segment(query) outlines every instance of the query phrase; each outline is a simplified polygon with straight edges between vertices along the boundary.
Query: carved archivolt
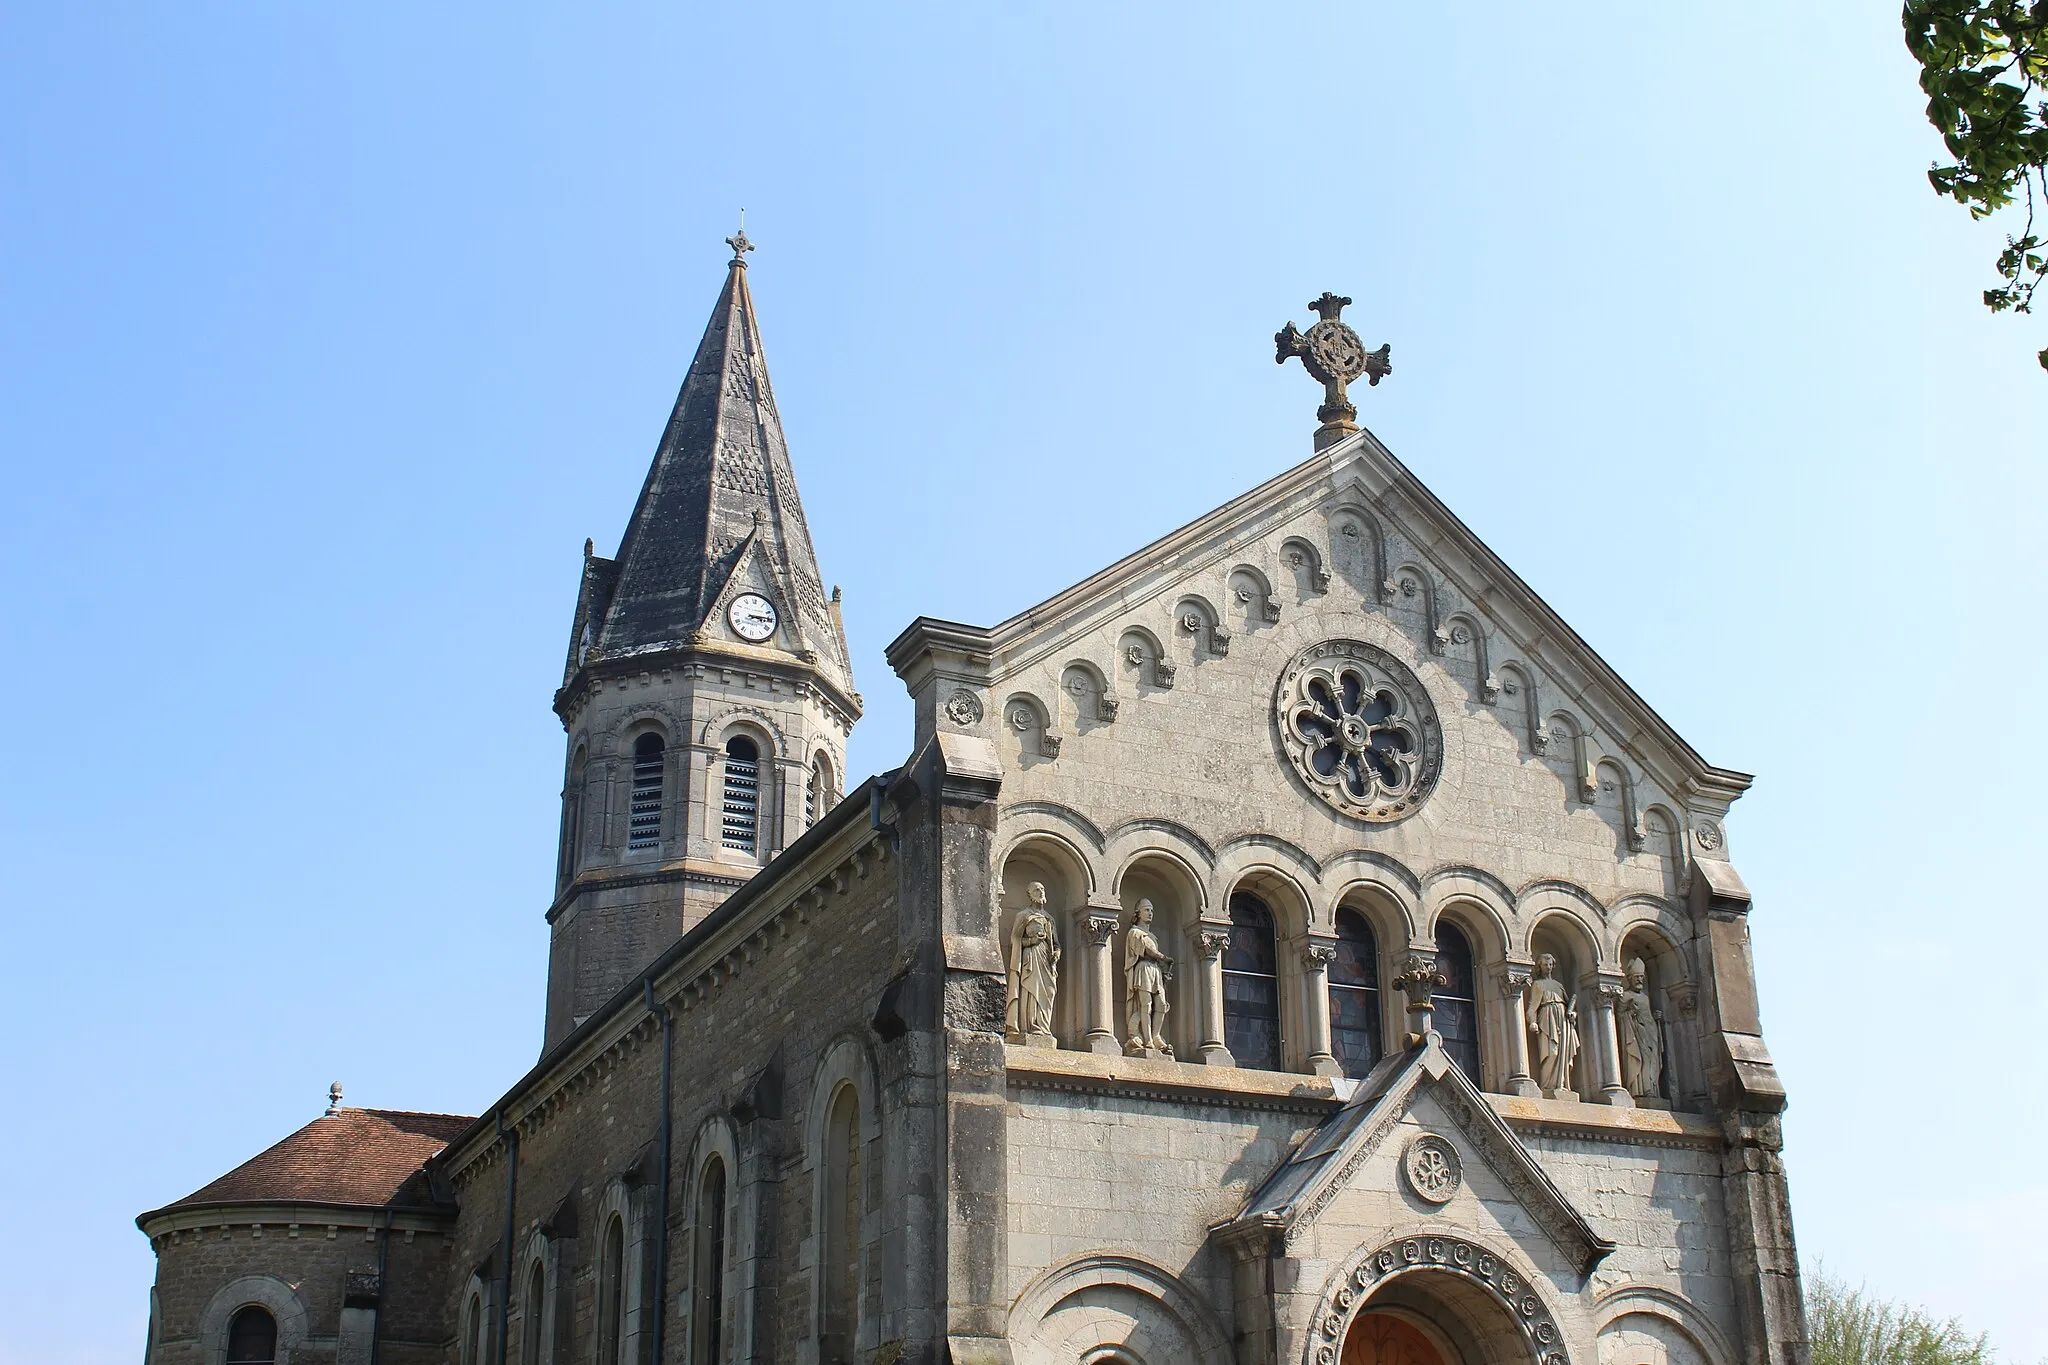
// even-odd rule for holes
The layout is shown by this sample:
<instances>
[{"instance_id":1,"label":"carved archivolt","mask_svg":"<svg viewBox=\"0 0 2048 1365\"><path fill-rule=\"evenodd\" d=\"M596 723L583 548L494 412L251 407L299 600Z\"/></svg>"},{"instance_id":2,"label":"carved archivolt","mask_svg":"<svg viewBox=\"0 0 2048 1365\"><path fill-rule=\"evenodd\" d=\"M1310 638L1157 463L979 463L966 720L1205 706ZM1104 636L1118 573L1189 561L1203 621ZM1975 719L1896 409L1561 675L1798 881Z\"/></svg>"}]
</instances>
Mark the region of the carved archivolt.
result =
<instances>
[{"instance_id":1,"label":"carved archivolt","mask_svg":"<svg viewBox=\"0 0 2048 1365\"><path fill-rule=\"evenodd\" d=\"M1275 718L1285 750L1309 788L1342 813L1370 823L1391 823L1414 813L1428 796L1440 771L1443 741L1438 719L1426 692L1404 664L1378 647L1356 640L1329 640L1301 651L1282 673L1276 691Z\"/></svg>"},{"instance_id":2,"label":"carved archivolt","mask_svg":"<svg viewBox=\"0 0 2048 1365\"><path fill-rule=\"evenodd\" d=\"M1306 1365L1335 1365L1352 1318L1381 1285L1400 1275L1427 1271L1456 1275L1481 1286L1513 1318L1540 1365L1571 1365L1563 1334L1550 1307L1536 1289L1535 1278L1506 1256L1467 1236L1448 1233L1422 1233L1393 1240L1351 1261L1326 1291L1307 1345Z\"/></svg>"}]
</instances>

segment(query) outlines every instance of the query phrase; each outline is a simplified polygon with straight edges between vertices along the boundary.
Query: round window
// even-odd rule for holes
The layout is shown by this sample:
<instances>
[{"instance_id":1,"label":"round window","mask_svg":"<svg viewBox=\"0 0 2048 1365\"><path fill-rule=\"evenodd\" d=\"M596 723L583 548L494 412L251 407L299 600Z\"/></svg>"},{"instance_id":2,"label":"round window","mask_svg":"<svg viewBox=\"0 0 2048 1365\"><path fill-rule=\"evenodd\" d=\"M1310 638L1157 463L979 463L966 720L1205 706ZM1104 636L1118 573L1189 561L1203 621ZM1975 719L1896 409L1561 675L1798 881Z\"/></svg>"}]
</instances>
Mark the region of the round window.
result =
<instances>
[{"instance_id":1,"label":"round window","mask_svg":"<svg viewBox=\"0 0 2048 1365\"><path fill-rule=\"evenodd\" d=\"M1442 742L1438 717L1414 674L1396 658L1376 646L1353 640L1327 640L1299 653L1282 673L1276 693L1275 720L1293 767L1315 793L1346 816L1372 823L1391 823L1412 814L1427 797L1439 774Z\"/></svg>"}]
</instances>

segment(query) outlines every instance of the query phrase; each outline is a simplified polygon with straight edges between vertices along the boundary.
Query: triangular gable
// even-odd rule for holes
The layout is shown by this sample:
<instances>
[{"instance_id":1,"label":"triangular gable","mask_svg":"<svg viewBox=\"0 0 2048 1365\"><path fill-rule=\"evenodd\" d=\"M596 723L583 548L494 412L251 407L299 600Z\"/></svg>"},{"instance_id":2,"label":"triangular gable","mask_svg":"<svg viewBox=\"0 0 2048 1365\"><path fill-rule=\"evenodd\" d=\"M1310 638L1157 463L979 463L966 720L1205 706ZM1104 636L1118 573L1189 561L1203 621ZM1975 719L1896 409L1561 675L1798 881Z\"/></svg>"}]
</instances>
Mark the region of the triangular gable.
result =
<instances>
[{"instance_id":1,"label":"triangular gable","mask_svg":"<svg viewBox=\"0 0 2048 1365\"><path fill-rule=\"evenodd\" d=\"M723 564L714 564L707 580L707 620L715 620L726 610L732 599L746 592L760 593L774 602L780 617L775 634L761 644L780 648L777 635L794 642L797 648L815 648L805 635L803 616L795 609L789 584L779 570L764 538L763 525L757 524Z\"/></svg>"},{"instance_id":2,"label":"triangular gable","mask_svg":"<svg viewBox=\"0 0 2048 1365\"><path fill-rule=\"evenodd\" d=\"M1579 635L1372 434L1363 430L1071 587L975 636L998 677L1013 675L1128 615L1136 606L1178 591L1190 577L1236 559L1242 546L1348 494L1400 536L1437 579L1502 637L1496 659L1513 655L1549 674L1621 747L1649 768L1661 787L1732 801L1750 785L1750 775L1709 764L1622 679ZM893 665L900 668L933 631L960 632L956 625L919 618L888 650ZM1390 581L1377 594L1379 606L1389 602Z\"/></svg>"},{"instance_id":3,"label":"triangular gable","mask_svg":"<svg viewBox=\"0 0 2048 1365\"><path fill-rule=\"evenodd\" d=\"M1251 1197L1236 1217L1212 1230L1220 1238L1257 1227L1279 1232L1288 1242L1312 1224L1427 1091L1458 1127L1466 1140L1569 1262L1588 1274L1615 1245L1599 1236L1445 1051L1433 1032L1425 1043L1380 1061L1348 1103L1311 1133Z\"/></svg>"}]
</instances>

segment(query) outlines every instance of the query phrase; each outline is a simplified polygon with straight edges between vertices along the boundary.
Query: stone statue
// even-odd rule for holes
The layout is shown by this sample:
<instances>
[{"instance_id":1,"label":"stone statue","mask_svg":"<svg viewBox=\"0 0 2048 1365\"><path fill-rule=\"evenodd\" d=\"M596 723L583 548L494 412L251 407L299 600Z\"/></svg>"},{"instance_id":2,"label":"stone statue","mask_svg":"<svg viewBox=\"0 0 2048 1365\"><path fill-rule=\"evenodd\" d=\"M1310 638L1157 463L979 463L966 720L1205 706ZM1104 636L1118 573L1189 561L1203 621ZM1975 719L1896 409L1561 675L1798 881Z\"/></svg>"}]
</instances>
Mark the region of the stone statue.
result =
<instances>
[{"instance_id":1,"label":"stone statue","mask_svg":"<svg viewBox=\"0 0 2048 1365\"><path fill-rule=\"evenodd\" d=\"M1570 1091L1573 1087L1573 1067L1579 1047L1576 1006L1569 992L1555 977L1558 962L1553 954L1543 953L1537 959L1537 977L1527 987L1528 1027L1532 1045L1531 1060L1535 1079L1543 1092Z\"/></svg>"},{"instance_id":2,"label":"stone statue","mask_svg":"<svg viewBox=\"0 0 2048 1365\"><path fill-rule=\"evenodd\" d=\"M1125 938L1125 965L1127 977L1127 1030L1125 1051L1131 1055L1172 1054L1162 1032L1169 1007L1164 980L1173 960L1163 953L1150 927L1154 917L1153 905L1147 898L1139 900Z\"/></svg>"},{"instance_id":3,"label":"stone statue","mask_svg":"<svg viewBox=\"0 0 2048 1365\"><path fill-rule=\"evenodd\" d=\"M1660 1098L1663 1066L1663 1044L1660 1022L1647 991L1647 970L1642 958L1629 960L1625 970L1626 987L1616 1004L1616 1019L1622 1080L1626 1089L1637 1099Z\"/></svg>"},{"instance_id":4,"label":"stone statue","mask_svg":"<svg viewBox=\"0 0 2048 1365\"><path fill-rule=\"evenodd\" d=\"M1047 910L1047 893L1042 883L1032 881L1026 888L1027 907L1014 920L1010 937L1008 1030L1011 1041L1028 1041L1044 1045L1052 1044L1052 1021L1062 952L1055 926Z\"/></svg>"}]
</instances>

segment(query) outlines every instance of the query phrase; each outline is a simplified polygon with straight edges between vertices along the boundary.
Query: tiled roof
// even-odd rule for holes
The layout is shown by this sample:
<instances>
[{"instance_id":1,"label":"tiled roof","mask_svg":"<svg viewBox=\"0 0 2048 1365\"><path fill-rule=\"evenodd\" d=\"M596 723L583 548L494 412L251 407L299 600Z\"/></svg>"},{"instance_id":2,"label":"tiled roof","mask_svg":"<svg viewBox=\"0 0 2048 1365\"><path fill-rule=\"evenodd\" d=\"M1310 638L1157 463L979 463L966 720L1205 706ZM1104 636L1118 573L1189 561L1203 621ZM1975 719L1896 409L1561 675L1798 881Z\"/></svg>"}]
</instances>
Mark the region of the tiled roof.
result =
<instances>
[{"instance_id":1,"label":"tiled roof","mask_svg":"<svg viewBox=\"0 0 2048 1365\"><path fill-rule=\"evenodd\" d=\"M430 1204L423 1164L475 1120L462 1116L368 1109L346 1108L315 1120L248 1161L163 1210L206 1204L284 1202L369 1206Z\"/></svg>"}]
</instances>

